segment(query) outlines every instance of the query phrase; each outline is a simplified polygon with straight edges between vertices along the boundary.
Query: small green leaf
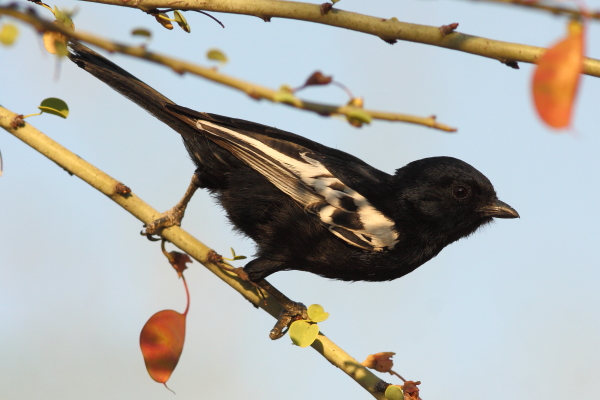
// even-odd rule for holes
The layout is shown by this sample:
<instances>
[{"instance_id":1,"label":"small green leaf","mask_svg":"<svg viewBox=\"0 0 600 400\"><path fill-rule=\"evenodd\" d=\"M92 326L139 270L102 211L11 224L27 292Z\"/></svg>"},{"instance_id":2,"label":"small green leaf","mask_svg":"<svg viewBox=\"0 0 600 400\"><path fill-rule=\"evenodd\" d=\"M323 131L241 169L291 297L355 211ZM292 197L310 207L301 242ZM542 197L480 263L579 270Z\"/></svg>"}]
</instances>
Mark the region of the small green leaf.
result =
<instances>
[{"instance_id":1,"label":"small green leaf","mask_svg":"<svg viewBox=\"0 0 600 400\"><path fill-rule=\"evenodd\" d=\"M67 105L63 100L56 98L48 98L42 101L38 108L43 112L55 115L66 119L69 113L69 109Z\"/></svg>"},{"instance_id":2,"label":"small green leaf","mask_svg":"<svg viewBox=\"0 0 600 400\"><path fill-rule=\"evenodd\" d=\"M66 44L64 41L60 40L55 40L54 45L56 53L59 57L63 57L69 55Z\"/></svg>"},{"instance_id":3,"label":"small green leaf","mask_svg":"<svg viewBox=\"0 0 600 400\"><path fill-rule=\"evenodd\" d=\"M341 0L331 0L332 4L335 4Z\"/></svg>"},{"instance_id":4,"label":"small green leaf","mask_svg":"<svg viewBox=\"0 0 600 400\"><path fill-rule=\"evenodd\" d=\"M185 32L190 33L191 29L189 25L181 12L175 9L174 14L174 19L177 23Z\"/></svg>"},{"instance_id":5,"label":"small green leaf","mask_svg":"<svg viewBox=\"0 0 600 400\"><path fill-rule=\"evenodd\" d=\"M357 110L352 110L348 112L347 117L349 119L354 119L359 121L363 123L369 123L372 121L372 117L369 114L362 110L356 109Z\"/></svg>"},{"instance_id":6,"label":"small green leaf","mask_svg":"<svg viewBox=\"0 0 600 400\"><path fill-rule=\"evenodd\" d=\"M17 37L19 32L17 27L15 25L11 24L4 24L0 30L0 42L4 45L9 46L13 44Z\"/></svg>"},{"instance_id":7,"label":"small green leaf","mask_svg":"<svg viewBox=\"0 0 600 400\"><path fill-rule=\"evenodd\" d=\"M232 254L232 257L235 258L236 256L235 250L231 247L230 246L230 250Z\"/></svg>"},{"instance_id":8,"label":"small green leaf","mask_svg":"<svg viewBox=\"0 0 600 400\"><path fill-rule=\"evenodd\" d=\"M233 260L235 261L236 260L240 260L248 258L245 256L241 256L237 255L239 256L234 256Z\"/></svg>"},{"instance_id":9,"label":"small green leaf","mask_svg":"<svg viewBox=\"0 0 600 400\"><path fill-rule=\"evenodd\" d=\"M280 86L279 91L285 93L293 94L294 93L294 89L291 86L284 84Z\"/></svg>"},{"instance_id":10,"label":"small green leaf","mask_svg":"<svg viewBox=\"0 0 600 400\"><path fill-rule=\"evenodd\" d=\"M53 12L55 16L56 20L60 22L67 27L71 28L74 25L69 12L64 12L60 10L55 6L54 5L54 10Z\"/></svg>"},{"instance_id":11,"label":"small green leaf","mask_svg":"<svg viewBox=\"0 0 600 400\"><path fill-rule=\"evenodd\" d=\"M325 312L323 307L318 304L314 304L310 306L309 305L307 313L308 312L309 319L313 322L320 322L324 321L329 318L329 313Z\"/></svg>"},{"instance_id":12,"label":"small green leaf","mask_svg":"<svg viewBox=\"0 0 600 400\"><path fill-rule=\"evenodd\" d=\"M223 64L227 63L228 62L228 58L226 56L221 50L217 49L211 49L207 52L206 56L208 59L221 62Z\"/></svg>"},{"instance_id":13,"label":"small green leaf","mask_svg":"<svg viewBox=\"0 0 600 400\"><path fill-rule=\"evenodd\" d=\"M289 329L289 334L291 339L294 344L298 346L303 348L309 346L314 342L317 337L319 332L319 328L317 324L312 324L303 320L299 320L292 323Z\"/></svg>"},{"instance_id":14,"label":"small green leaf","mask_svg":"<svg viewBox=\"0 0 600 400\"><path fill-rule=\"evenodd\" d=\"M385 397L389 400L404 400L404 395L402 390L401 390L399 386L395 385L389 385L386 389L385 393Z\"/></svg>"},{"instance_id":15,"label":"small green leaf","mask_svg":"<svg viewBox=\"0 0 600 400\"><path fill-rule=\"evenodd\" d=\"M142 28L137 28L131 31L131 35L136 36L141 36L149 38L151 38L152 34L148 29Z\"/></svg>"},{"instance_id":16,"label":"small green leaf","mask_svg":"<svg viewBox=\"0 0 600 400\"><path fill-rule=\"evenodd\" d=\"M294 95L287 91L284 91L280 89L280 91L275 94L273 100L275 102L285 103L289 104L293 104L295 103L297 99Z\"/></svg>"}]
</instances>

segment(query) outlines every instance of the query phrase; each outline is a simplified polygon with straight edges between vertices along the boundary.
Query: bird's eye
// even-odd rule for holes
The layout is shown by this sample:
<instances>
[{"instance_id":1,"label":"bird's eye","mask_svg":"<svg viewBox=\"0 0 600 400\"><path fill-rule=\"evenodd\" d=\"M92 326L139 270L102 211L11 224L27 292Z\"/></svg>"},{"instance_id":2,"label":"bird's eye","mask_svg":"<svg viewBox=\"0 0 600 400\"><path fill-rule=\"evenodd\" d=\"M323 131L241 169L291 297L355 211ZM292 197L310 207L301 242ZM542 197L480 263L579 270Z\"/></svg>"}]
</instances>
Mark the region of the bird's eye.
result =
<instances>
[{"instance_id":1,"label":"bird's eye","mask_svg":"<svg viewBox=\"0 0 600 400\"><path fill-rule=\"evenodd\" d=\"M452 194L455 198L459 200L463 200L467 198L469 196L470 192L468 188L468 187L461 185L454 185L456 186L452 186L451 190Z\"/></svg>"}]
</instances>

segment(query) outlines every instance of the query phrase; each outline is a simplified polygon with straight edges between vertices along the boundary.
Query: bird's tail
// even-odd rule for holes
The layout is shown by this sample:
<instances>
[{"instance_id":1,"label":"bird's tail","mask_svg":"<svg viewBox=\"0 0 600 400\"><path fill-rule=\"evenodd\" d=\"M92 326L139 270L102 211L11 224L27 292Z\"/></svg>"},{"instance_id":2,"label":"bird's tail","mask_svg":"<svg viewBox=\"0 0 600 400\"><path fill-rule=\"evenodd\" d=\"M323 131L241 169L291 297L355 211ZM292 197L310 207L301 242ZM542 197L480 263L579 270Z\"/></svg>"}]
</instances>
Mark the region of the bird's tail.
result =
<instances>
[{"instance_id":1,"label":"bird's tail","mask_svg":"<svg viewBox=\"0 0 600 400\"><path fill-rule=\"evenodd\" d=\"M69 59L80 67L108 85L112 88L138 105L182 135L187 133L194 134L193 124L187 123L179 116L173 114L170 110L165 107L168 105L175 105L175 103L125 70L79 42L71 41L69 44Z\"/></svg>"}]
</instances>

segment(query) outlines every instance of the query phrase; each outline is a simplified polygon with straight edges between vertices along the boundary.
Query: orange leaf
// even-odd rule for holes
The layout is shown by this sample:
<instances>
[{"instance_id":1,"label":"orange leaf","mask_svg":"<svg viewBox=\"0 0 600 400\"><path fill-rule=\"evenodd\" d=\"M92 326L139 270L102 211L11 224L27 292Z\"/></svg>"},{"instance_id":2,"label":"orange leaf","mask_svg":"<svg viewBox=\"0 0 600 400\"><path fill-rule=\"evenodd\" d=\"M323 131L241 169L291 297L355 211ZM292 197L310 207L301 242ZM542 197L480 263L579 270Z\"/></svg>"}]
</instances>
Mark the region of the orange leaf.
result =
<instances>
[{"instance_id":1,"label":"orange leaf","mask_svg":"<svg viewBox=\"0 0 600 400\"><path fill-rule=\"evenodd\" d=\"M185 315L172 310L164 310L156 313L149 319L143 328L140 335L140 346L148 372L151 378L157 382L165 384L170 377L178 362L183 348L185 337L185 329L186 319Z\"/></svg>"},{"instance_id":2,"label":"orange leaf","mask_svg":"<svg viewBox=\"0 0 600 400\"><path fill-rule=\"evenodd\" d=\"M364 366L368 368L377 370L379 372L390 372L393 366L393 362L391 358L396 354L393 352L382 352L380 353L372 354L368 356L366 360L361 363Z\"/></svg>"},{"instance_id":3,"label":"orange leaf","mask_svg":"<svg viewBox=\"0 0 600 400\"><path fill-rule=\"evenodd\" d=\"M537 63L537 67L534 73L532 90L535 105L538 113L544 122L553 128L559 129L568 127L571 121L574 99L577 91L583 64L584 38L584 25L576 21L570 21L567 36L545 52Z\"/></svg>"}]
</instances>

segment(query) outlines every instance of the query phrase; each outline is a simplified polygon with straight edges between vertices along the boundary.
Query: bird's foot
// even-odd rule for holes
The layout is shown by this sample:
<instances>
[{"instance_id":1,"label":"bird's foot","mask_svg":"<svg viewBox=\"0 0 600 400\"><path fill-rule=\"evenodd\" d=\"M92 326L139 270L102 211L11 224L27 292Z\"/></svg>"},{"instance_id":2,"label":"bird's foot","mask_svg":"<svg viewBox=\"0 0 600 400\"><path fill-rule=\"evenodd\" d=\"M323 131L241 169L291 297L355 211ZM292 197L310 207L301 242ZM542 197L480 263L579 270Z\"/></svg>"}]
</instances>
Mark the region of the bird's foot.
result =
<instances>
[{"instance_id":1,"label":"bird's foot","mask_svg":"<svg viewBox=\"0 0 600 400\"><path fill-rule=\"evenodd\" d=\"M185 207L181 207L178 203L176 206L169 210L163 213L159 217L149 224L145 225L145 229L139 233L145 236L150 240L155 241L160 240L160 238L156 238L155 235L160 235L163 229L173 226L180 226L182 219L184 215Z\"/></svg>"},{"instance_id":2,"label":"bird's foot","mask_svg":"<svg viewBox=\"0 0 600 400\"><path fill-rule=\"evenodd\" d=\"M301 303L297 302L289 301L291 302L282 305L283 308L280 314L277 322L273 328L270 332L269 337L273 340L279 339L288 331L283 329L286 328L294 321L302 319L308 319L307 309L305 305Z\"/></svg>"}]
</instances>

